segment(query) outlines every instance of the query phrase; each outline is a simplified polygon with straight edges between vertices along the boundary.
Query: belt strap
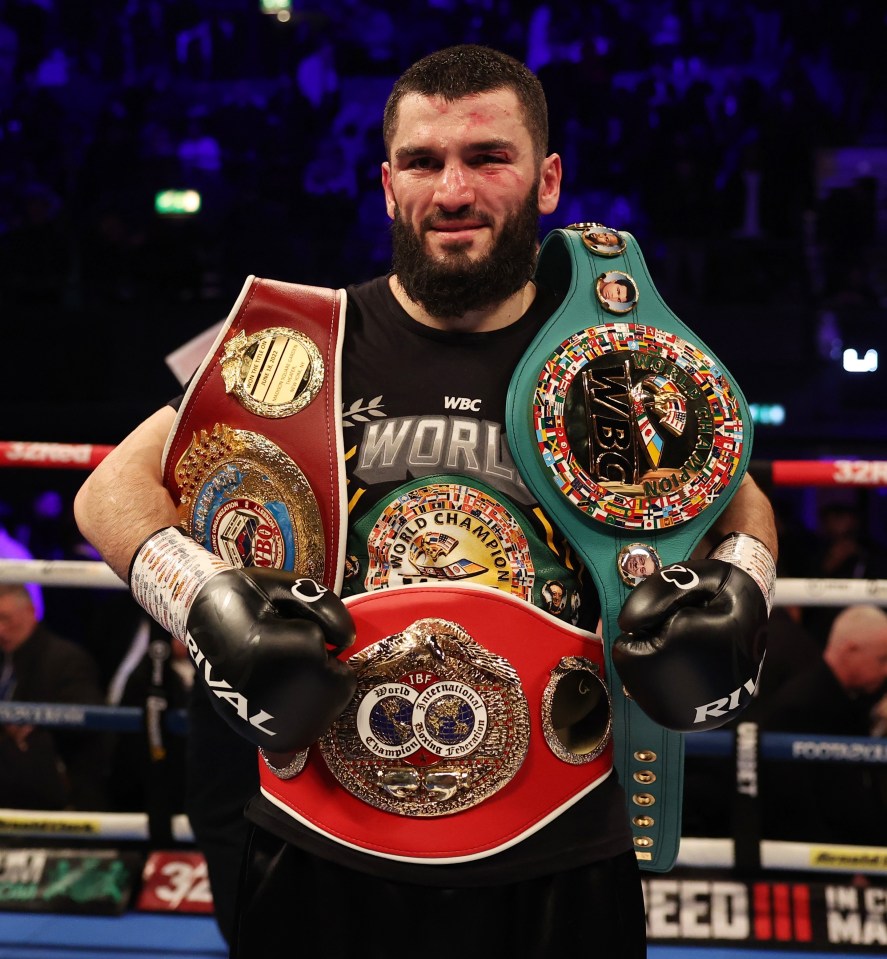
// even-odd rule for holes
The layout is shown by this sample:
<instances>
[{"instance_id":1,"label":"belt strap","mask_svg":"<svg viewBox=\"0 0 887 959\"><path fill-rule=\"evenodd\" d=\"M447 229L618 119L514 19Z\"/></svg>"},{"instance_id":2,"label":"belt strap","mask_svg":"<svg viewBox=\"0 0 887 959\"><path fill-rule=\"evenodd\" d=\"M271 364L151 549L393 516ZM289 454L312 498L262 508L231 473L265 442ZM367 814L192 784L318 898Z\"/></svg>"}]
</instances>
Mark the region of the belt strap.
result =
<instances>
[{"instance_id":1,"label":"belt strap","mask_svg":"<svg viewBox=\"0 0 887 959\"><path fill-rule=\"evenodd\" d=\"M313 578L338 591L342 583L347 512L343 494L345 486L341 415L340 361L345 309L345 292L249 277L209 353L189 384L164 452L163 480L177 504L186 530L207 548L239 566L261 565L294 571Z\"/></svg>"},{"instance_id":2,"label":"belt strap","mask_svg":"<svg viewBox=\"0 0 887 959\"><path fill-rule=\"evenodd\" d=\"M617 616L631 588L653 568L687 558L735 492L749 460L752 419L742 394L709 349L671 311L656 291L634 237L593 223L550 232L542 245L536 277L560 296L560 306L534 340L511 379L506 416L509 442L522 477L589 567L602 603L607 673L614 705L615 764L626 792L636 851L642 869L668 871L677 857L681 828L684 738L655 724L626 696L611 663L612 643L619 633Z\"/></svg>"}]
</instances>

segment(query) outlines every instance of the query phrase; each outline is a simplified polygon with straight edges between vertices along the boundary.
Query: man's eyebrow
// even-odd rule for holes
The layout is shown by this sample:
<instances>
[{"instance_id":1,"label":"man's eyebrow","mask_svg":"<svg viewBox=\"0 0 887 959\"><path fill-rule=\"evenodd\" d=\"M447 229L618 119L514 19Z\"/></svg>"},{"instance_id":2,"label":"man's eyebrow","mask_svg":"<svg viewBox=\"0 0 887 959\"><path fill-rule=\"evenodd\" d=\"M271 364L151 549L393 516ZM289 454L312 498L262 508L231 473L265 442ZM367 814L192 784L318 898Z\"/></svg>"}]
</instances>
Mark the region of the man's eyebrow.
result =
<instances>
[{"instance_id":1,"label":"man's eyebrow","mask_svg":"<svg viewBox=\"0 0 887 959\"><path fill-rule=\"evenodd\" d=\"M426 155L432 151L431 148L417 145L407 145L397 149L393 155L395 159L407 159L418 156Z\"/></svg>"},{"instance_id":2,"label":"man's eyebrow","mask_svg":"<svg viewBox=\"0 0 887 959\"><path fill-rule=\"evenodd\" d=\"M514 150L515 146L514 142L505 138L496 138L470 144L469 149L473 152L492 152L504 150L509 151Z\"/></svg>"},{"instance_id":3,"label":"man's eyebrow","mask_svg":"<svg viewBox=\"0 0 887 959\"><path fill-rule=\"evenodd\" d=\"M478 153L502 151L515 151L515 142L505 138L496 138L482 141L473 142L466 145L465 152ZM394 151L394 158L400 160L437 153L435 146L429 145L415 144L407 144Z\"/></svg>"}]
</instances>

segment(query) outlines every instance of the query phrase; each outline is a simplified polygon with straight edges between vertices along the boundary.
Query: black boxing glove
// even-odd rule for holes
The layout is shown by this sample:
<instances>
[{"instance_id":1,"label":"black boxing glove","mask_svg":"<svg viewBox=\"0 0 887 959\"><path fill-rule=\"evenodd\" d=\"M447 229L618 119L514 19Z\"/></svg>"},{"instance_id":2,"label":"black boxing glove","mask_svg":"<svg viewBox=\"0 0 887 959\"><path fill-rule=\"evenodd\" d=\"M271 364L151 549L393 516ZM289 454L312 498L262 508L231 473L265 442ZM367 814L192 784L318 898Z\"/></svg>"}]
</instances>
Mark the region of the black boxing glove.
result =
<instances>
[{"instance_id":1,"label":"black boxing glove","mask_svg":"<svg viewBox=\"0 0 887 959\"><path fill-rule=\"evenodd\" d=\"M130 566L129 585L137 602L172 635L184 642L219 714L244 738L265 749L280 753L303 749L323 735L353 696L357 683L352 669L335 656L354 642L354 625L348 609L332 591L310 579L274 569L232 567L173 526L154 533L139 549Z\"/></svg>"},{"instance_id":2,"label":"black boxing glove","mask_svg":"<svg viewBox=\"0 0 887 959\"><path fill-rule=\"evenodd\" d=\"M613 644L613 662L628 694L650 718L667 728L683 732L717 728L739 714L753 697L765 653L766 628L775 580L775 562L763 543L748 534L730 533L705 560L691 560L666 566L633 588L617 619L622 632Z\"/></svg>"}]
</instances>

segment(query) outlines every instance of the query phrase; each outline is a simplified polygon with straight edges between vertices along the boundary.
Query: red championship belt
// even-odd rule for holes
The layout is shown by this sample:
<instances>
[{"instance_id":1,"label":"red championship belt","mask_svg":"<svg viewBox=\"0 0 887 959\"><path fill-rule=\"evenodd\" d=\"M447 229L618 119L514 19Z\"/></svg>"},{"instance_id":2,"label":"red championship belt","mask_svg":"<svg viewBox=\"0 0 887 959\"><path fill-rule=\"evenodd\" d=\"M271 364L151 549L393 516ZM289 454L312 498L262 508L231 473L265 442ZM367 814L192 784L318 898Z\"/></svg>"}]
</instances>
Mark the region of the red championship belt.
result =
<instances>
[{"instance_id":1,"label":"red championship belt","mask_svg":"<svg viewBox=\"0 0 887 959\"><path fill-rule=\"evenodd\" d=\"M344 458L341 436L340 356L345 306L344 292L249 277L216 341L190 383L164 453L163 482L173 496L186 531L209 550L236 566L261 566L291 570L310 577L338 591L342 577L346 512L343 500Z\"/></svg>"},{"instance_id":2,"label":"red championship belt","mask_svg":"<svg viewBox=\"0 0 887 959\"><path fill-rule=\"evenodd\" d=\"M380 857L426 863L457 863L500 852L541 828L603 781L612 770L611 707L604 675L602 639L558 620L518 598L485 586L415 585L362 594L346 599L358 634L349 662L359 676L356 696L328 734L308 750L305 764L293 778L282 779L260 764L262 794L299 822L347 846Z\"/></svg>"}]
</instances>

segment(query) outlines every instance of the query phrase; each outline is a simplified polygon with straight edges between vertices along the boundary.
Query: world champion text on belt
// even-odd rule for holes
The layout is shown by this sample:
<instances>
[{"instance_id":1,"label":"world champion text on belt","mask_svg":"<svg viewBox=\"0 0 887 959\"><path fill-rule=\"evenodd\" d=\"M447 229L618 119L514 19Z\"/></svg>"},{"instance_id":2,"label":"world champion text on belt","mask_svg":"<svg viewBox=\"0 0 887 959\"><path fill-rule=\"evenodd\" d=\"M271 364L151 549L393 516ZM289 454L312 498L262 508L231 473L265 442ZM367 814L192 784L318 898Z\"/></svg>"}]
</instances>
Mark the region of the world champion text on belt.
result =
<instances>
[{"instance_id":1,"label":"world champion text on belt","mask_svg":"<svg viewBox=\"0 0 887 959\"><path fill-rule=\"evenodd\" d=\"M508 590L524 599L528 598L534 581L534 565L526 534L513 514L496 499L468 483L437 482L419 485L397 496L380 514L368 537L369 565L365 588L375 589L385 586L432 581L451 582L469 579Z\"/></svg>"}]
</instances>

